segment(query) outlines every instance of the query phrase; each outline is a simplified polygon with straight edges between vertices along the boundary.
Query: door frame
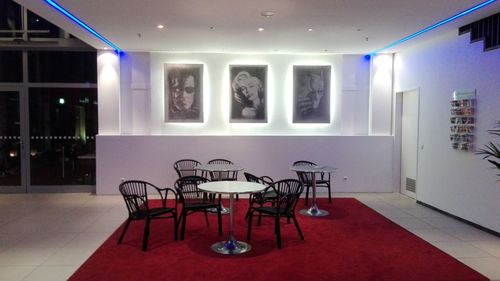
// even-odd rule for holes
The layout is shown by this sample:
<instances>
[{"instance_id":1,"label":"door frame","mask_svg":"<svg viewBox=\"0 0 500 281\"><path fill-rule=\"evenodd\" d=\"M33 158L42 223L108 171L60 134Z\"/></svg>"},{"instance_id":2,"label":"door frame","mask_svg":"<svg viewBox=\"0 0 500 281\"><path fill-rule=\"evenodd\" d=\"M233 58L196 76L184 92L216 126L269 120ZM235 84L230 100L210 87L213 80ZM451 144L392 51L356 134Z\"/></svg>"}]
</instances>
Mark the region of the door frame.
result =
<instances>
[{"instance_id":1,"label":"door frame","mask_svg":"<svg viewBox=\"0 0 500 281\"><path fill-rule=\"evenodd\" d=\"M29 123L28 112L29 108L27 92L26 88L22 86L18 86L0 85L0 92L17 92L19 95L19 106L20 138L20 150L19 154L20 160L20 170L21 184L18 186L0 186L0 193L27 193L30 184L30 180L28 172L30 168L30 154L29 127Z\"/></svg>"},{"instance_id":2,"label":"door frame","mask_svg":"<svg viewBox=\"0 0 500 281\"><path fill-rule=\"evenodd\" d=\"M404 93L411 92L416 92L418 101L417 106L417 141L416 170L416 192L418 189L418 170L420 142L419 134L420 128L420 87L412 89L404 90L399 91L395 93L394 116L393 129L394 140L393 153L393 191L414 198L412 199L417 199L417 193L410 192L405 190L407 192L402 192L403 188L401 185L401 177L402 173L401 169L402 147L402 117L403 97Z\"/></svg>"}]
</instances>

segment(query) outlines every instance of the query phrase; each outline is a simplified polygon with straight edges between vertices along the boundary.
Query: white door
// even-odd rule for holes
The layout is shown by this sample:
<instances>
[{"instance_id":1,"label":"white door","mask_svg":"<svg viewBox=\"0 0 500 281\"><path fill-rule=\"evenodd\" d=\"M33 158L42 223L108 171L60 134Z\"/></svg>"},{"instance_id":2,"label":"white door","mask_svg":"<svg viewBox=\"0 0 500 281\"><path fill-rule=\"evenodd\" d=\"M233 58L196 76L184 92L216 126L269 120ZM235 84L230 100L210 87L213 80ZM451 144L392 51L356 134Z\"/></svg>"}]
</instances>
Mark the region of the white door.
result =
<instances>
[{"instance_id":1,"label":"white door","mask_svg":"<svg viewBox=\"0 0 500 281\"><path fill-rule=\"evenodd\" d=\"M419 94L417 90L403 92L401 98L402 105L401 110L401 187L400 192L415 199L416 199L417 175L417 167L418 135L419 103Z\"/></svg>"}]
</instances>

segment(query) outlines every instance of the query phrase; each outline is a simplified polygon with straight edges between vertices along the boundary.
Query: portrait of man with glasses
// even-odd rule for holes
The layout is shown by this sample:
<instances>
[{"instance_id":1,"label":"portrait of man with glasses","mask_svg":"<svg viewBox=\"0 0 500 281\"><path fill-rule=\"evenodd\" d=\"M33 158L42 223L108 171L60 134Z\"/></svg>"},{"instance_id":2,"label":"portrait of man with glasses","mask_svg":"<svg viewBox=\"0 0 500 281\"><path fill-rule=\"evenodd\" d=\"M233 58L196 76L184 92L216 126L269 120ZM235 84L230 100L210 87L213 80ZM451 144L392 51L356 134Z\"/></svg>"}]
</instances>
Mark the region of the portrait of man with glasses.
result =
<instances>
[{"instance_id":1,"label":"portrait of man with glasses","mask_svg":"<svg viewBox=\"0 0 500 281\"><path fill-rule=\"evenodd\" d=\"M202 77L202 65L192 64L175 65L169 64L165 64L165 104L166 102L165 119L166 122L203 122L201 91Z\"/></svg>"}]
</instances>

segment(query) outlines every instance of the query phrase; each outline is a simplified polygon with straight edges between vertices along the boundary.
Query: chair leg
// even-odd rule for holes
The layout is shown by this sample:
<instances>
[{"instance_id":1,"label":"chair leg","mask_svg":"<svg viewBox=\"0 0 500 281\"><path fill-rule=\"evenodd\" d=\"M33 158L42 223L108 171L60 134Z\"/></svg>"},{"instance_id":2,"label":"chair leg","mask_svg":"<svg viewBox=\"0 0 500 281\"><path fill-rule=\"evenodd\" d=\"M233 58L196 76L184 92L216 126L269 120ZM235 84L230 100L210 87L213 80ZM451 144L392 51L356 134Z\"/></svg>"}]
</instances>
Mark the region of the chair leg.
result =
<instances>
[{"instance_id":1,"label":"chair leg","mask_svg":"<svg viewBox=\"0 0 500 281\"><path fill-rule=\"evenodd\" d=\"M245 219L246 221L249 217L250 213L253 203L251 200L249 203L249 207L245 215Z\"/></svg>"},{"instance_id":2,"label":"chair leg","mask_svg":"<svg viewBox=\"0 0 500 281\"><path fill-rule=\"evenodd\" d=\"M281 239L280 222L280 217L279 215L275 217L275 230L277 242L277 245L278 249L281 249Z\"/></svg>"},{"instance_id":3,"label":"chair leg","mask_svg":"<svg viewBox=\"0 0 500 281\"><path fill-rule=\"evenodd\" d=\"M329 201L330 204L332 202L331 189L330 183L328 183L327 187L328 185L328 189Z\"/></svg>"},{"instance_id":4,"label":"chair leg","mask_svg":"<svg viewBox=\"0 0 500 281\"><path fill-rule=\"evenodd\" d=\"M174 230L174 240L177 241L178 239L178 229L177 214L175 213L173 213Z\"/></svg>"},{"instance_id":5,"label":"chair leg","mask_svg":"<svg viewBox=\"0 0 500 281\"><path fill-rule=\"evenodd\" d=\"M221 206L217 207L218 218L218 222L219 236L222 236L222 220L221 207L219 207Z\"/></svg>"},{"instance_id":6,"label":"chair leg","mask_svg":"<svg viewBox=\"0 0 500 281\"><path fill-rule=\"evenodd\" d=\"M127 220L121 235L120 236L117 244L121 244L127 230L131 222L131 219L127 219Z\"/></svg>"},{"instance_id":7,"label":"chair leg","mask_svg":"<svg viewBox=\"0 0 500 281\"><path fill-rule=\"evenodd\" d=\"M292 217L292 218L296 227L297 230L302 241L303 239L304 241L304 237L299 225L297 220L294 214Z\"/></svg>"},{"instance_id":8,"label":"chair leg","mask_svg":"<svg viewBox=\"0 0 500 281\"><path fill-rule=\"evenodd\" d=\"M204 211L206 223L207 225L208 228L209 226L208 213L206 209Z\"/></svg>"},{"instance_id":9,"label":"chair leg","mask_svg":"<svg viewBox=\"0 0 500 281\"><path fill-rule=\"evenodd\" d=\"M248 218L248 225L247 236L247 240L250 240L251 238L251 231L252 225L253 213L250 209L249 211Z\"/></svg>"},{"instance_id":10,"label":"chair leg","mask_svg":"<svg viewBox=\"0 0 500 281\"><path fill-rule=\"evenodd\" d=\"M182 223L181 228L181 232L180 239L181 241L184 240L185 228L186 224L187 214L184 210L182 213L181 219Z\"/></svg>"},{"instance_id":11,"label":"chair leg","mask_svg":"<svg viewBox=\"0 0 500 281\"><path fill-rule=\"evenodd\" d=\"M257 225L260 226L261 226L262 217L262 213L260 211L259 213Z\"/></svg>"},{"instance_id":12,"label":"chair leg","mask_svg":"<svg viewBox=\"0 0 500 281\"><path fill-rule=\"evenodd\" d=\"M308 206L309 189L310 187L311 186L307 185L306 191L305 206Z\"/></svg>"},{"instance_id":13,"label":"chair leg","mask_svg":"<svg viewBox=\"0 0 500 281\"><path fill-rule=\"evenodd\" d=\"M145 222L145 225L143 237L143 244L142 249L143 251L147 251L148 243L150 228L150 220L148 217Z\"/></svg>"}]
</instances>

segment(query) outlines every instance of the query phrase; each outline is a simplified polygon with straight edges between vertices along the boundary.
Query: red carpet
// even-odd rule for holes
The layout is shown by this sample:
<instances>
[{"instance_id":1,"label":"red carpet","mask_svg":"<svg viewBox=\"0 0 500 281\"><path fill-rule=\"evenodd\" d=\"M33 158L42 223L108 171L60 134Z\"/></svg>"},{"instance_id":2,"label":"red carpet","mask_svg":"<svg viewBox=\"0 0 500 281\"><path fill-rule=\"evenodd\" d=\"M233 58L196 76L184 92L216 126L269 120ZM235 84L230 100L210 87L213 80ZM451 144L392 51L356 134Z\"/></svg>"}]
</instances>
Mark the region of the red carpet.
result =
<instances>
[{"instance_id":1,"label":"red carpet","mask_svg":"<svg viewBox=\"0 0 500 281\"><path fill-rule=\"evenodd\" d=\"M261 227L254 225L251 243L253 250L238 256L218 255L210 249L211 244L227 238L229 221L228 215L223 218L224 237L220 238L217 234L216 215L210 215L210 229L205 226L203 214L195 214L188 217L185 241L173 241L171 220L162 220L153 222L150 239L150 250L145 253L141 251L142 223L138 222L132 223L122 245L117 245L116 242L122 229L121 227L77 270L70 280L190 280L235 280L242 281L275 280L292 281L296 280L335 281L382 280L386 281L489 280L480 274L385 218L356 200L349 198L335 198L332 204L322 199L318 204L321 208L330 211L330 216L319 218L306 217L296 214L305 237L305 241L300 240L293 224L282 223L283 250L276 249L272 218L264 218ZM241 200L236 203L235 224L235 235L238 240L246 241L246 223L243 218L247 205L247 200ZM304 206L301 201L299 207Z\"/></svg>"}]
</instances>

